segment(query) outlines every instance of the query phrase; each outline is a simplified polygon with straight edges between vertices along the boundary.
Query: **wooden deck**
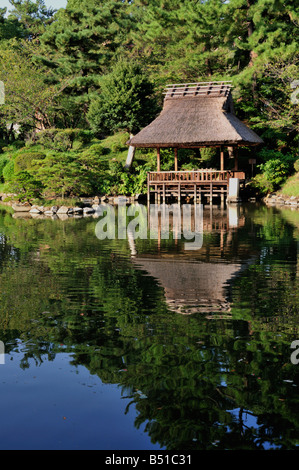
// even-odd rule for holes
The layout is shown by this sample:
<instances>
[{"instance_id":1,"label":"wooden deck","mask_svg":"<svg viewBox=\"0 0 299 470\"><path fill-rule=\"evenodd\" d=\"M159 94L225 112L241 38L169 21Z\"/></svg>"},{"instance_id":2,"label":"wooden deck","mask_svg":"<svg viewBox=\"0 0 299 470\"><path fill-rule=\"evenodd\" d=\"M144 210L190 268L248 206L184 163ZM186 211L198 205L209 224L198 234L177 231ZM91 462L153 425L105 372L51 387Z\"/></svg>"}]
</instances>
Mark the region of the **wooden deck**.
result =
<instances>
[{"instance_id":1,"label":"wooden deck","mask_svg":"<svg viewBox=\"0 0 299 470\"><path fill-rule=\"evenodd\" d=\"M147 179L148 202L150 201L151 195L155 195L155 202L160 204L162 196L164 204L169 197L176 198L179 204L182 198L191 198L197 202L201 202L202 196L208 198L211 204L214 197L220 197L222 203L227 193L230 178L238 178L241 182L245 180L245 173L241 171L225 170L197 170L195 171L163 171L149 172Z\"/></svg>"}]
</instances>

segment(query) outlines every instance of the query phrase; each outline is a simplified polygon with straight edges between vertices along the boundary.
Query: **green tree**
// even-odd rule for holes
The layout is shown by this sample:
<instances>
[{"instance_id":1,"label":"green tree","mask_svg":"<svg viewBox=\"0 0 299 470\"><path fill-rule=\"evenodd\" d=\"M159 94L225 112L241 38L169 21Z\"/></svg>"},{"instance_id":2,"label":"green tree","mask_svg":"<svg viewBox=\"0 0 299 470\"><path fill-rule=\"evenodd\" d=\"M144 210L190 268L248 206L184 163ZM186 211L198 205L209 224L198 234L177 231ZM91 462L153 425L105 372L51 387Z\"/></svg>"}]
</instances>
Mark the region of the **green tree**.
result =
<instances>
[{"instance_id":1,"label":"green tree","mask_svg":"<svg viewBox=\"0 0 299 470\"><path fill-rule=\"evenodd\" d=\"M283 61L291 61L298 53L298 46L296 37L298 33L299 17L297 2L293 0L231 0L227 6L227 14L233 19L232 24L228 32L234 45L236 58L240 62L241 66L239 76L237 81L247 86L251 84L251 93L255 96L258 92L258 84L256 82L263 71L265 65L277 61L278 56Z\"/></svg>"},{"instance_id":2,"label":"green tree","mask_svg":"<svg viewBox=\"0 0 299 470\"><path fill-rule=\"evenodd\" d=\"M36 161L36 163L39 168L35 173L37 178L42 183L46 193L64 198L66 196L75 196L83 194L90 190L90 183L87 176L88 176L84 171L83 167L77 159L77 156L71 152L50 152L46 157L40 161Z\"/></svg>"},{"instance_id":3,"label":"green tree","mask_svg":"<svg viewBox=\"0 0 299 470\"><path fill-rule=\"evenodd\" d=\"M44 189L42 183L29 172L25 170L23 170L13 174L7 186L9 190L17 194L20 201L29 200L33 198L38 198L41 194Z\"/></svg>"},{"instance_id":4,"label":"green tree","mask_svg":"<svg viewBox=\"0 0 299 470\"><path fill-rule=\"evenodd\" d=\"M66 85L66 82L61 81L57 85L46 83L48 72L33 64L33 56L40 47L33 41L29 42L25 40L19 41L14 39L0 48L0 80L5 84L5 104L1 106L1 113L4 117L7 123L12 123L24 126L28 129L41 129L53 127L55 114L54 108L57 97Z\"/></svg>"},{"instance_id":5,"label":"green tree","mask_svg":"<svg viewBox=\"0 0 299 470\"><path fill-rule=\"evenodd\" d=\"M294 106L291 100L292 91L291 84L298 76L298 47L297 38L298 34L299 18L297 2L290 0L283 1L257 0L231 0L227 5L227 13L232 19L231 25L227 31L229 37L234 46L234 56L239 65L233 78L234 86L235 106L239 117L249 122L250 126L262 136L266 146L271 150L281 150L284 154L296 152L298 128L298 106Z\"/></svg>"},{"instance_id":6,"label":"green tree","mask_svg":"<svg viewBox=\"0 0 299 470\"><path fill-rule=\"evenodd\" d=\"M23 30L18 21L15 19L11 17L7 18L6 15L7 9L5 8L0 8L0 41L11 39L17 37L22 37L23 35Z\"/></svg>"},{"instance_id":7,"label":"green tree","mask_svg":"<svg viewBox=\"0 0 299 470\"><path fill-rule=\"evenodd\" d=\"M296 80L298 83L299 71L299 55L289 60L284 60L279 57L264 65L262 69L263 80L259 80L259 89L258 98L262 112L260 125L264 125L264 121L273 128L285 133L286 136L294 137L298 135L299 129L299 109L298 104L292 97L294 94L294 85L297 89Z\"/></svg>"},{"instance_id":8,"label":"green tree","mask_svg":"<svg viewBox=\"0 0 299 470\"><path fill-rule=\"evenodd\" d=\"M172 81L193 81L219 74L225 74L230 71L233 63L234 53L230 38L226 33L230 23L230 17L226 14L227 6L222 0L210 0L205 2L193 0L173 1L155 0L151 1L137 0L132 4L132 12L135 28L131 31L132 45L131 56L144 61L150 71L159 82Z\"/></svg>"},{"instance_id":9,"label":"green tree","mask_svg":"<svg viewBox=\"0 0 299 470\"><path fill-rule=\"evenodd\" d=\"M131 32L132 48L131 56L143 61L150 69L156 71L159 66L160 71L165 62L174 42L177 42L177 30L178 24L177 13L180 3L178 0L171 1L167 0L162 2L159 0L146 1L148 0L135 0L131 6L131 11L134 21L134 27Z\"/></svg>"},{"instance_id":10,"label":"green tree","mask_svg":"<svg viewBox=\"0 0 299 470\"><path fill-rule=\"evenodd\" d=\"M17 21L22 28L27 38L34 39L39 36L45 32L46 28L53 20L54 15L56 11L52 8L47 8L45 4L44 0L9 0L13 7L13 9L9 11L9 20L13 20Z\"/></svg>"},{"instance_id":11,"label":"green tree","mask_svg":"<svg viewBox=\"0 0 299 470\"><path fill-rule=\"evenodd\" d=\"M180 2L180 7L178 10L178 19L179 47L174 42L172 53L168 60L170 67L172 59L176 68L184 71L184 75L190 80L205 78L206 79L217 79L217 77L225 78L227 74L231 74L235 70L234 53L234 49L230 38L227 32L230 23L230 19L226 13L227 9L226 3L221 0L210 0L206 2L190 1ZM179 49L178 60L176 50Z\"/></svg>"},{"instance_id":12,"label":"green tree","mask_svg":"<svg viewBox=\"0 0 299 470\"><path fill-rule=\"evenodd\" d=\"M111 73L101 77L100 82L100 93L91 103L88 115L88 119L92 128L96 132L103 132L108 134L121 129L134 133L142 127L150 122L157 110L153 96L153 86L139 65L126 62L121 62L113 68Z\"/></svg>"},{"instance_id":13,"label":"green tree","mask_svg":"<svg viewBox=\"0 0 299 470\"><path fill-rule=\"evenodd\" d=\"M56 14L54 23L48 27L45 33L41 38L42 47L51 54L50 58L44 56L40 58L46 66L53 68L53 81L61 77L70 77L71 81L66 91L69 99L73 98L80 108L81 114L87 112L90 95L98 86L98 75L107 72L110 63L116 51L124 39L125 33L124 25L129 18L126 14L126 2L108 0L104 1L96 0L69 0L66 9L62 9Z\"/></svg>"}]
</instances>

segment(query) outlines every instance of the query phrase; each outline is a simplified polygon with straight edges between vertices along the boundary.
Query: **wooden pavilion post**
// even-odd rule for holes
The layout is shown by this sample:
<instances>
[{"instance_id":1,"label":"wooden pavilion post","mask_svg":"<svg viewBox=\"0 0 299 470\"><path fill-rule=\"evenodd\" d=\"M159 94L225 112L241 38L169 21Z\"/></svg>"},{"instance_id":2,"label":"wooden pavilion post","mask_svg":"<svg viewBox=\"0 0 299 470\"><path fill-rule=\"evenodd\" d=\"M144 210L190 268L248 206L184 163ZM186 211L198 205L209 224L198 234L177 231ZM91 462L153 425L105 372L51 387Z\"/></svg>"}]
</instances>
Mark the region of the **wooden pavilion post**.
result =
<instances>
[{"instance_id":1,"label":"wooden pavilion post","mask_svg":"<svg viewBox=\"0 0 299 470\"><path fill-rule=\"evenodd\" d=\"M223 146L220 146L220 170L223 171L224 171L224 153Z\"/></svg>"},{"instance_id":2,"label":"wooden pavilion post","mask_svg":"<svg viewBox=\"0 0 299 470\"><path fill-rule=\"evenodd\" d=\"M157 148L157 171L160 172L161 165L160 162L160 148Z\"/></svg>"},{"instance_id":3,"label":"wooden pavilion post","mask_svg":"<svg viewBox=\"0 0 299 470\"><path fill-rule=\"evenodd\" d=\"M174 154L175 160L174 159L175 163L175 171L178 171L178 150L176 147L174 150Z\"/></svg>"},{"instance_id":4,"label":"wooden pavilion post","mask_svg":"<svg viewBox=\"0 0 299 470\"><path fill-rule=\"evenodd\" d=\"M238 147L236 147L234 153L234 170L237 171L238 169Z\"/></svg>"}]
</instances>

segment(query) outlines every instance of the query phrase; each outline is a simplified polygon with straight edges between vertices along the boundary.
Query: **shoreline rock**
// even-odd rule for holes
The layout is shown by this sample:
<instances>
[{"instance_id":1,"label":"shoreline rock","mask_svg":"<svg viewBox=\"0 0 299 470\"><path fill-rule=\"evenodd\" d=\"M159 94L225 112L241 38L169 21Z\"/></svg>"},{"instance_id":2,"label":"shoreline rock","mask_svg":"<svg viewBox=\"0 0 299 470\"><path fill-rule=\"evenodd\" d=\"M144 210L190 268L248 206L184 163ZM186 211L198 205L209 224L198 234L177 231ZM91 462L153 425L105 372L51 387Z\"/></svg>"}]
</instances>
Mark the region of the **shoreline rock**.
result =
<instances>
[{"instance_id":1,"label":"shoreline rock","mask_svg":"<svg viewBox=\"0 0 299 470\"><path fill-rule=\"evenodd\" d=\"M67 214L69 212L70 208L70 207L65 206L61 206L57 211L57 215L63 214Z\"/></svg>"},{"instance_id":2,"label":"shoreline rock","mask_svg":"<svg viewBox=\"0 0 299 470\"><path fill-rule=\"evenodd\" d=\"M99 206L108 203L114 205L136 203L144 195L138 194L131 196L125 196L121 195L117 196L111 196L103 195L105 196L86 197L79 198L80 200L79 205L74 207L65 205L59 206L39 206L28 202L22 203L11 200L12 201L4 201L2 200L13 196L11 195L0 193L0 203L10 206L14 211L14 213L18 215L26 214L35 218L43 216L46 218L57 216L61 219L65 220L66 218L87 216L92 215L97 215Z\"/></svg>"},{"instance_id":3,"label":"shoreline rock","mask_svg":"<svg viewBox=\"0 0 299 470\"><path fill-rule=\"evenodd\" d=\"M263 201L266 205L273 206L275 205L280 206L299 207L299 197L293 196L286 196L279 193L272 193L267 195L267 196L263 198Z\"/></svg>"}]
</instances>

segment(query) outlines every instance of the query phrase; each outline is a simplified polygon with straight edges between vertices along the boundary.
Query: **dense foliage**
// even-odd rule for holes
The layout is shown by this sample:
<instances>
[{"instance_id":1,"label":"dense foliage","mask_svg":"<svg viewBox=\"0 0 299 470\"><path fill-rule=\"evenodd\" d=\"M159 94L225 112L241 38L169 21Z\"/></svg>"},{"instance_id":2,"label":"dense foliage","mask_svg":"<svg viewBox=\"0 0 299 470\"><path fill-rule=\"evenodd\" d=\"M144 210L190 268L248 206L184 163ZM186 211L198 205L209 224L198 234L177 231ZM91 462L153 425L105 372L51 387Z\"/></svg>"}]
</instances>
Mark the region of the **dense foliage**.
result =
<instances>
[{"instance_id":1,"label":"dense foliage","mask_svg":"<svg viewBox=\"0 0 299 470\"><path fill-rule=\"evenodd\" d=\"M0 144L5 155L4 161L12 168L11 159L5 150L10 145L25 147L29 141L32 151L39 151L39 145L43 145L44 159L39 159L39 171L33 175L26 168L26 178L40 181L41 193L45 189L58 194L73 194L100 191L111 192L116 186L126 192L133 190L135 178L118 166L116 179L108 164L114 158L122 164L125 158L120 158L118 149L111 149L109 157L92 152L81 159L82 145L98 144L116 132L136 132L149 123L161 107L163 86L171 82L190 82L210 80L233 80L233 93L237 115L261 136L265 143L262 152L244 148L240 156L243 168L249 170L248 157L256 157L258 175L254 178L253 185L263 191L274 191L294 170L293 164L298 158L298 57L298 3L294 0L206 0L145 0L123 1L101 0L68 0L67 6L56 12L46 8L43 0L11 0L11 10L0 9L0 79L5 85L5 104L0 107ZM58 130L63 130L53 148L53 142L41 142L39 134L48 130L54 134ZM60 186L54 183L60 173L60 167L65 169L65 180L78 179L79 184ZM90 143L71 138L72 131L80 129L89 133ZM143 152L141 159L151 166L152 152ZM24 178L14 166L13 182ZM133 175L139 175L138 161L133 168ZM205 164L204 156L198 164ZM5 183L13 183L8 177Z\"/></svg>"}]
</instances>

